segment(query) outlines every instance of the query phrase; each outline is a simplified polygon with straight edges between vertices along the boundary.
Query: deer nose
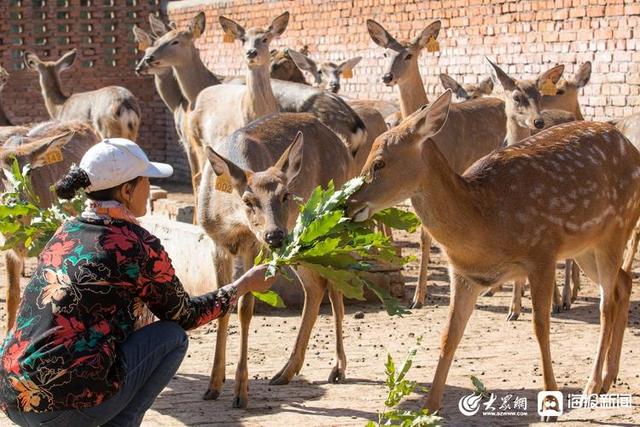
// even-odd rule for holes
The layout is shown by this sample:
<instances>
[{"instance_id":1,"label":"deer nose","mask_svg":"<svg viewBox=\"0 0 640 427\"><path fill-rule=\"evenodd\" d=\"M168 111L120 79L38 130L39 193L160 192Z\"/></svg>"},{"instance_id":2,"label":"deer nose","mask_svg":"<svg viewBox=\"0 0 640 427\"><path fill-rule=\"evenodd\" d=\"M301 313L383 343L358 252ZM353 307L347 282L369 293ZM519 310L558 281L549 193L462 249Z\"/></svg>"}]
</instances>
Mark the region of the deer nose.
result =
<instances>
[{"instance_id":1,"label":"deer nose","mask_svg":"<svg viewBox=\"0 0 640 427\"><path fill-rule=\"evenodd\" d=\"M250 49L246 52L246 56L248 59L252 59L256 57L258 53L256 49Z\"/></svg>"},{"instance_id":2,"label":"deer nose","mask_svg":"<svg viewBox=\"0 0 640 427\"><path fill-rule=\"evenodd\" d=\"M282 246L284 241L284 232L281 230L273 230L275 231L270 231L265 234L265 240L270 247L274 248L278 248Z\"/></svg>"},{"instance_id":3,"label":"deer nose","mask_svg":"<svg viewBox=\"0 0 640 427\"><path fill-rule=\"evenodd\" d=\"M384 75L383 75L382 79L383 83L390 83L393 79L393 75L392 73L388 73Z\"/></svg>"},{"instance_id":4,"label":"deer nose","mask_svg":"<svg viewBox=\"0 0 640 427\"><path fill-rule=\"evenodd\" d=\"M335 83L335 82L330 84L330 88L333 93L337 93L341 87L339 83Z\"/></svg>"},{"instance_id":5,"label":"deer nose","mask_svg":"<svg viewBox=\"0 0 640 427\"><path fill-rule=\"evenodd\" d=\"M534 120L534 126L538 129L543 129L545 125L545 123L543 119L542 118L538 118Z\"/></svg>"}]
</instances>

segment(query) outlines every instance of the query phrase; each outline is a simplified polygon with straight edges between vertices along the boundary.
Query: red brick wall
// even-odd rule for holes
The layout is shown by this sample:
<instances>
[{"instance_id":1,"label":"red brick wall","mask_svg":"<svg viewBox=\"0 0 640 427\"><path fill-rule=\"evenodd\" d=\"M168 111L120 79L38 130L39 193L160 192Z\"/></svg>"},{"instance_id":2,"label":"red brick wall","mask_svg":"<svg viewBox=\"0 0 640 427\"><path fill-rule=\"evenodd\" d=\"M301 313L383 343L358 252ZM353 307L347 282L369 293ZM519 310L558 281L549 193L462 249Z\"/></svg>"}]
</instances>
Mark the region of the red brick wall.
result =
<instances>
[{"instance_id":1,"label":"red brick wall","mask_svg":"<svg viewBox=\"0 0 640 427\"><path fill-rule=\"evenodd\" d=\"M247 28L254 25L265 26L282 11L289 10L292 16L288 29L274 45L298 48L307 43L310 47L312 57L328 60L339 60L358 55L364 58L355 70L354 76L344 87L344 93L363 98L383 98L396 100L396 91L380 84L383 63L382 50L371 41L365 26L366 18L376 19L400 40L412 36L436 19L442 20L443 27L439 39L441 51L437 53L423 52L419 61L423 78L429 94L436 94L442 91L437 74L444 72L469 83L479 81L488 71L483 59L485 55L496 60L505 70L520 78L532 77L550 64L563 63L569 76L573 75L578 65L588 60L593 62L592 80L583 91L580 101L586 118L601 119L624 116L640 110L640 3L636 0L536 0L528 1L506 0L455 0L433 1L381 0L319 1L191 0L168 3L168 15L182 28L198 10L206 10L207 28L199 43L206 63L213 71L225 74L244 72L237 44L223 44L217 16L224 15L236 20Z\"/></svg>"},{"instance_id":2,"label":"red brick wall","mask_svg":"<svg viewBox=\"0 0 640 427\"><path fill-rule=\"evenodd\" d=\"M171 162L176 168L176 178L184 179L189 175L185 157L177 142L171 116L156 92L151 77L142 78L135 75L133 70L137 54L131 30L132 24L146 25L147 14L160 12L161 0L1 0L0 5L0 63L10 74L10 80L2 95L4 106L8 116L16 124L43 121L49 119L40 90L37 72L24 68L21 55L23 50L32 50L43 59L49 58L56 59L63 53L73 48L78 48L78 57L73 67L62 74L61 85L67 94L113 85L128 87L138 98L142 109L141 131L139 141L152 159Z\"/></svg>"}]
</instances>

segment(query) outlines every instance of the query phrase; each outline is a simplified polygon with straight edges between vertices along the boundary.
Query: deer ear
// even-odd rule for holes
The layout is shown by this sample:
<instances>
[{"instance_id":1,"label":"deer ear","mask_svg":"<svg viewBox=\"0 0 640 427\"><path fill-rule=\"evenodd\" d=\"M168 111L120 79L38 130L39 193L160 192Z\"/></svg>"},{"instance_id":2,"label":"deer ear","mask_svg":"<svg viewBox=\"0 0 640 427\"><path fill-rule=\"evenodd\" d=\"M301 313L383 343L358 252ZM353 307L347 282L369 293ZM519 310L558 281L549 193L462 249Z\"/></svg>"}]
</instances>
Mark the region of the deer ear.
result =
<instances>
[{"instance_id":1,"label":"deer ear","mask_svg":"<svg viewBox=\"0 0 640 427\"><path fill-rule=\"evenodd\" d=\"M169 28L157 17L153 14L149 14L148 19L150 25L151 31L156 37L160 37L164 34L169 31Z\"/></svg>"},{"instance_id":2,"label":"deer ear","mask_svg":"<svg viewBox=\"0 0 640 427\"><path fill-rule=\"evenodd\" d=\"M434 136L439 133L447 121L452 95L451 90L447 89L444 93L437 98L430 106L426 105L413 114L415 117L410 116L406 119L411 125L411 132L420 135L423 141Z\"/></svg>"},{"instance_id":3,"label":"deer ear","mask_svg":"<svg viewBox=\"0 0 640 427\"><path fill-rule=\"evenodd\" d=\"M470 98L466 91L456 80L449 76L445 74L440 74L439 76L442 84L445 89L449 89L456 94L457 97L461 99L465 99L465 100Z\"/></svg>"},{"instance_id":4,"label":"deer ear","mask_svg":"<svg viewBox=\"0 0 640 427\"><path fill-rule=\"evenodd\" d=\"M138 26L134 25L132 29L134 34L134 37L138 44L137 45L138 50L143 52L151 46L153 42L150 35L140 28Z\"/></svg>"},{"instance_id":5,"label":"deer ear","mask_svg":"<svg viewBox=\"0 0 640 427\"><path fill-rule=\"evenodd\" d=\"M362 60L362 57L358 56L345 61L341 63L338 67L339 72L342 73L348 72L352 72L353 68Z\"/></svg>"},{"instance_id":6,"label":"deer ear","mask_svg":"<svg viewBox=\"0 0 640 427\"><path fill-rule=\"evenodd\" d=\"M288 183L292 182L296 179L302 168L303 152L304 140L302 132L298 131L291 145L286 149L274 166L275 168L280 170L286 175Z\"/></svg>"},{"instance_id":7,"label":"deer ear","mask_svg":"<svg viewBox=\"0 0 640 427\"><path fill-rule=\"evenodd\" d=\"M25 51L23 55L23 61L26 67L32 69L36 70L39 63L40 65L42 61L39 58L35 53L29 51Z\"/></svg>"},{"instance_id":8,"label":"deer ear","mask_svg":"<svg viewBox=\"0 0 640 427\"><path fill-rule=\"evenodd\" d=\"M506 74L502 69L485 57L485 60L489 63L491 70L491 77L494 82L500 84L505 91L512 91L516 89L516 85L515 80Z\"/></svg>"},{"instance_id":9,"label":"deer ear","mask_svg":"<svg viewBox=\"0 0 640 427\"><path fill-rule=\"evenodd\" d=\"M201 11L193 18L189 26L189 29L192 34L193 39L197 39L204 33L206 24L206 17L205 13Z\"/></svg>"},{"instance_id":10,"label":"deer ear","mask_svg":"<svg viewBox=\"0 0 640 427\"><path fill-rule=\"evenodd\" d=\"M35 150L28 154L30 161L31 169L42 167L53 163L57 163L63 161L63 156L61 150L71 139L74 135L74 131L68 131L66 133L46 138L40 142Z\"/></svg>"},{"instance_id":11,"label":"deer ear","mask_svg":"<svg viewBox=\"0 0 640 427\"><path fill-rule=\"evenodd\" d=\"M537 78L536 85L541 91L543 86L547 80L551 80L555 85L559 81L562 76L564 69L564 65L558 65L540 74Z\"/></svg>"},{"instance_id":12,"label":"deer ear","mask_svg":"<svg viewBox=\"0 0 640 427\"><path fill-rule=\"evenodd\" d=\"M485 95L490 95L492 92L494 87L493 82L491 78L485 78L485 79L481 81L478 85L478 87L481 93Z\"/></svg>"},{"instance_id":13,"label":"deer ear","mask_svg":"<svg viewBox=\"0 0 640 427\"><path fill-rule=\"evenodd\" d=\"M395 40L391 34L385 30L383 26L374 20L368 19L366 23L368 32L371 38L375 43L384 48L388 48L392 45Z\"/></svg>"},{"instance_id":14,"label":"deer ear","mask_svg":"<svg viewBox=\"0 0 640 427\"><path fill-rule=\"evenodd\" d=\"M435 40L438 36L441 28L441 20L436 20L430 24L413 40L412 44L419 49L421 49L425 47L428 41L432 38Z\"/></svg>"},{"instance_id":15,"label":"deer ear","mask_svg":"<svg viewBox=\"0 0 640 427\"><path fill-rule=\"evenodd\" d=\"M245 29L241 25L234 21L230 19L223 16L219 16L219 22L222 27L225 34L231 34L234 38L239 40L243 38L245 33Z\"/></svg>"},{"instance_id":16,"label":"deer ear","mask_svg":"<svg viewBox=\"0 0 640 427\"><path fill-rule=\"evenodd\" d=\"M290 15L288 11L287 11L282 14L274 19L268 29L269 32L275 37L282 35L286 29L288 24Z\"/></svg>"},{"instance_id":17,"label":"deer ear","mask_svg":"<svg viewBox=\"0 0 640 427\"><path fill-rule=\"evenodd\" d=\"M239 194L243 194L245 192L247 185L247 173L242 169L232 162L219 154L209 146L206 147L207 155L208 159L211 164L213 169L217 176L223 176L229 178L233 187Z\"/></svg>"},{"instance_id":18,"label":"deer ear","mask_svg":"<svg viewBox=\"0 0 640 427\"><path fill-rule=\"evenodd\" d=\"M56 61L55 66L58 71L63 71L68 69L72 66L76 59L77 55L77 49L72 49L72 50L64 54L61 58Z\"/></svg>"},{"instance_id":19,"label":"deer ear","mask_svg":"<svg viewBox=\"0 0 640 427\"><path fill-rule=\"evenodd\" d=\"M577 88L581 88L585 86L589 82L592 70L591 62L588 61L581 65L576 74L574 78L574 82Z\"/></svg>"},{"instance_id":20,"label":"deer ear","mask_svg":"<svg viewBox=\"0 0 640 427\"><path fill-rule=\"evenodd\" d=\"M296 66L302 70L305 70L311 72L316 72L317 68L316 62L304 55L290 48L288 51L289 56L296 65Z\"/></svg>"}]
</instances>

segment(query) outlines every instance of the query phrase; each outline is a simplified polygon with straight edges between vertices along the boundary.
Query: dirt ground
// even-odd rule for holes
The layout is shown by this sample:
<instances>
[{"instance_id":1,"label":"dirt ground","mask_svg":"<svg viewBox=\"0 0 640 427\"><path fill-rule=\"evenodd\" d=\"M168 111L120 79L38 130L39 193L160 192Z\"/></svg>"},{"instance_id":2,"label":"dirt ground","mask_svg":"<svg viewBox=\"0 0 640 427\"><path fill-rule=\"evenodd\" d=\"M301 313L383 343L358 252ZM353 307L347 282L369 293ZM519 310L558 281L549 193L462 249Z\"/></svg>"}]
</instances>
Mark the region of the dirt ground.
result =
<instances>
[{"instance_id":1,"label":"dirt ground","mask_svg":"<svg viewBox=\"0 0 640 427\"><path fill-rule=\"evenodd\" d=\"M300 312L279 310L253 317L249 344L250 402L247 410L232 409L235 364L239 350L237 315L232 315L227 362L227 379L223 393L218 401L203 401L200 396L206 390L213 358L216 323L192 332L189 351L178 373L144 418L144 426L216 425L281 426L325 426L364 425L367 420L377 419L376 411L382 408L385 396L384 365L388 351L400 362L419 336L424 336L408 378L428 387L438 358L440 333L447 314L449 292L446 262L438 249L433 247L430 269L428 300L426 306L403 318L391 318L375 304L348 305L344 325L344 338L348 360L347 379L344 384L328 384L327 379L333 364L335 344L330 306L325 305L313 331L303 370L288 386L269 386L268 381L285 363L295 341ZM537 394L542 384L538 345L532 331L529 294L523 299L524 311L517 322L505 321L510 299L510 289L506 289L491 297L480 297L458 350L447 381L442 412L447 425L530 425L539 421L536 411ZM586 383L595 353L599 330L598 289L583 276L583 287L579 299L570 310L552 315L551 348L556 379L563 393L578 393ZM631 409L577 409L566 412L558 420L564 425L602 424L607 425L640 425L640 286L635 278L629 323L625 336L618 382L610 393L631 393L634 405ZM472 391L469 375L476 375L497 398L495 407L508 395L527 398L527 416L461 415L457 402ZM397 238L405 254L418 254L417 236L398 233ZM417 261L406 268L407 285L405 303L410 300L417 278ZM418 409L425 394L413 394L400 407L408 409ZM0 301L0 324L4 323L6 316L3 297ZM557 280L561 284L563 270L559 264ZM364 312L364 318L357 320L353 314L358 311ZM10 425L9 421L0 414L0 425ZM4 278L4 265L0 263L0 273Z\"/></svg>"}]
</instances>

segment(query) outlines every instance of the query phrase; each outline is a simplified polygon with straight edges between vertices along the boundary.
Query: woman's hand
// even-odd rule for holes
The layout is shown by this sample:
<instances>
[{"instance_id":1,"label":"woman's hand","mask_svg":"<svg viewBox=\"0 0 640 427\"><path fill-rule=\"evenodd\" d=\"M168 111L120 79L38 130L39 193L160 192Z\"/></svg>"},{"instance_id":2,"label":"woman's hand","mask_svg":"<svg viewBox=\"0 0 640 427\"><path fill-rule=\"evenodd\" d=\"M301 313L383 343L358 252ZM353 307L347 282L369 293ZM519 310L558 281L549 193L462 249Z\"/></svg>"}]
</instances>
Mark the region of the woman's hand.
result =
<instances>
[{"instance_id":1,"label":"woman's hand","mask_svg":"<svg viewBox=\"0 0 640 427\"><path fill-rule=\"evenodd\" d=\"M266 265L258 265L260 266L255 266L249 270L235 282L237 289L239 295L243 295L249 292L263 292L269 290L275 281L276 277L271 277L265 280L265 275L267 267Z\"/></svg>"}]
</instances>

